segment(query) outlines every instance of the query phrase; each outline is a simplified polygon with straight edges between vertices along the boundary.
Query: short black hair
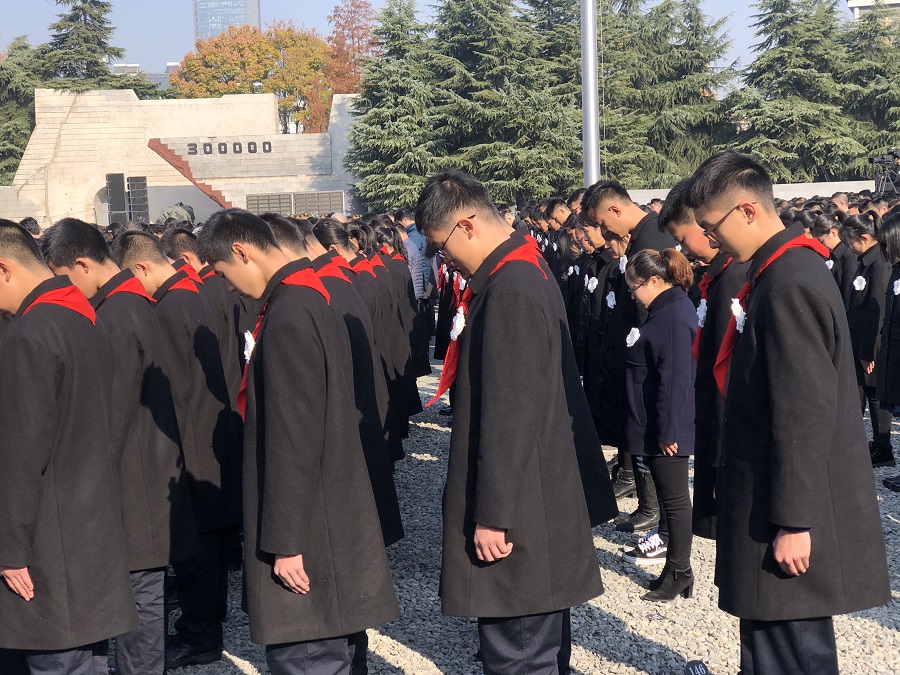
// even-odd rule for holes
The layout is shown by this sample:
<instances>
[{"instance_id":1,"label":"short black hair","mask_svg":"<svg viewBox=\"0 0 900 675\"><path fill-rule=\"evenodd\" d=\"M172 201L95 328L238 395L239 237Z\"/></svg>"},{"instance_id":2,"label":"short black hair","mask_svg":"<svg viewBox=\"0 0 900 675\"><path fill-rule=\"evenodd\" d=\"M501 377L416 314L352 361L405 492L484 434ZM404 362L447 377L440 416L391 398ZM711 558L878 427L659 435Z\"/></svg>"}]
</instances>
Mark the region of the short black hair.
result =
<instances>
[{"instance_id":1,"label":"short black hair","mask_svg":"<svg viewBox=\"0 0 900 675\"><path fill-rule=\"evenodd\" d=\"M900 260L900 214L894 211L890 211L886 216L877 232L877 238L882 249L882 253L886 260L892 264L897 264Z\"/></svg>"},{"instance_id":2,"label":"short black hair","mask_svg":"<svg viewBox=\"0 0 900 675\"><path fill-rule=\"evenodd\" d=\"M747 191L758 199L763 208L771 208L774 204L774 198L772 180L765 168L755 159L748 155L729 150L718 153L703 162L694 175L685 201L689 207L695 209L730 192L737 190Z\"/></svg>"},{"instance_id":3,"label":"short black hair","mask_svg":"<svg viewBox=\"0 0 900 675\"><path fill-rule=\"evenodd\" d=\"M153 235L144 232L133 230L128 230L114 239L110 246L110 252L115 263L120 267L132 267L135 263L147 261L166 265L169 261L158 238Z\"/></svg>"},{"instance_id":4,"label":"short black hair","mask_svg":"<svg viewBox=\"0 0 900 675\"><path fill-rule=\"evenodd\" d=\"M547 218L550 218L554 210L560 206L568 207L566 203L562 199L554 198L549 200L546 204L545 211Z\"/></svg>"},{"instance_id":5,"label":"short black hair","mask_svg":"<svg viewBox=\"0 0 900 675\"><path fill-rule=\"evenodd\" d=\"M402 220L407 219L415 220L415 216L414 212L410 209L406 208L402 208L394 213L394 219L396 223Z\"/></svg>"},{"instance_id":6,"label":"short black hair","mask_svg":"<svg viewBox=\"0 0 900 675\"><path fill-rule=\"evenodd\" d=\"M100 264L104 264L111 260L111 254L106 239L95 226L74 218L66 218L59 221L45 231L40 241L40 249L46 261L56 267L74 267L77 258L85 258Z\"/></svg>"},{"instance_id":7,"label":"short black hair","mask_svg":"<svg viewBox=\"0 0 900 675\"><path fill-rule=\"evenodd\" d=\"M164 251L167 257L174 260L179 259L185 252L197 255L197 237L189 230L179 227L173 227L165 231L160 239Z\"/></svg>"},{"instance_id":8,"label":"short black hair","mask_svg":"<svg viewBox=\"0 0 900 675\"><path fill-rule=\"evenodd\" d=\"M578 201L579 198L583 198L586 192L586 188L582 187L577 189L569 195L567 201L567 205L571 206L574 202Z\"/></svg>"},{"instance_id":9,"label":"short black hair","mask_svg":"<svg viewBox=\"0 0 900 675\"><path fill-rule=\"evenodd\" d=\"M258 216L242 209L232 208L214 213L201 230L198 240L198 254L201 259L209 263L221 262L230 263L233 259L232 245L239 242L249 244L264 252L268 252L271 248L280 249L269 224Z\"/></svg>"},{"instance_id":10,"label":"short black hair","mask_svg":"<svg viewBox=\"0 0 900 675\"><path fill-rule=\"evenodd\" d=\"M685 178L678 182L670 191L660 211L658 218L658 224L661 232L666 232L669 225L675 226L685 224L694 219L693 209L686 205L686 198L690 188L691 178Z\"/></svg>"},{"instance_id":11,"label":"short black hair","mask_svg":"<svg viewBox=\"0 0 900 675\"><path fill-rule=\"evenodd\" d=\"M582 210L585 211L596 207L603 202L611 199L619 201L633 202L629 193L618 181L610 180L599 181L588 188L586 195L582 200Z\"/></svg>"},{"instance_id":12,"label":"short black hair","mask_svg":"<svg viewBox=\"0 0 900 675\"><path fill-rule=\"evenodd\" d=\"M47 268L35 239L27 230L18 223L0 218L0 256L10 258L27 268L34 269L40 267Z\"/></svg>"},{"instance_id":13,"label":"short black hair","mask_svg":"<svg viewBox=\"0 0 900 675\"><path fill-rule=\"evenodd\" d=\"M452 225L447 221L448 215L461 209L481 209L494 214L499 221L500 216L485 186L471 175L458 169L451 169L435 175L428 179L421 193L416 207L415 222L423 229L447 229Z\"/></svg>"},{"instance_id":14,"label":"short black hair","mask_svg":"<svg viewBox=\"0 0 900 675\"><path fill-rule=\"evenodd\" d=\"M36 237L41 236L42 232L37 220L34 218L29 216L21 220L19 224L27 231L32 235Z\"/></svg>"},{"instance_id":15,"label":"short black hair","mask_svg":"<svg viewBox=\"0 0 900 675\"><path fill-rule=\"evenodd\" d=\"M318 220L298 218L292 218L289 219L296 225L303 236L306 240L315 239L314 231L314 227Z\"/></svg>"},{"instance_id":16,"label":"short black hair","mask_svg":"<svg viewBox=\"0 0 900 675\"><path fill-rule=\"evenodd\" d=\"M307 251L306 241L304 236L294 219L290 219L274 213L265 213L260 216L270 227L279 246L283 248L289 248L301 253Z\"/></svg>"}]
</instances>

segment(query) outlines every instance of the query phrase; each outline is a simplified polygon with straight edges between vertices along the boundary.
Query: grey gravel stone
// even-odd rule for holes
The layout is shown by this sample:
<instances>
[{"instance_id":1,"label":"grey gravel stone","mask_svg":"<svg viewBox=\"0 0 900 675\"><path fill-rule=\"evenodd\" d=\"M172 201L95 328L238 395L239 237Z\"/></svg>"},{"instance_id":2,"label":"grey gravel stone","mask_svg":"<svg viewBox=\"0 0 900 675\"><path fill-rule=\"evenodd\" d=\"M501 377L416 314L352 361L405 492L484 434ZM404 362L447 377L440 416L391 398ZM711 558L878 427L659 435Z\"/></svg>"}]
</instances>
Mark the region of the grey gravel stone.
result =
<instances>
[{"instance_id":1,"label":"grey gravel stone","mask_svg":"<svg viewBox=\"0 0 900 675\"><path fill-rule=\"evenodd\" d=\"M572 610L573 653L572 662L574 675L683 674L687 661L702 660L713 675L734 674L739 668L737 620L717 609L717 592L712 582L715 554L715 543L695 537L692 562L696 580L694 598L666 604L649 604L640 600L643 583L654 573L626 563L619 557L623 547L634 543L634 536L617 532L609 524L594 529L597 557L606 590L603 596ZM450 433L449 420L437 414L439 403L415 418L405 447L409 457L397 465L396 477L407 536L388 552L403 613L401 618L370 633L370 674L428 674L481 675L476 658L477 633L474 621L441 616L438 595L441 540L440 506ZM834 619L842 673L900 673L900 548L896 540L900 525L900 495L883 488L881 479L896 474L898 469L875 469L874 474L882 510L894 599L891 605ZM226 658L216 664L170 671L175 675L268 674L263 648L250 643L246 616L240 610L240 573L231 574L230 614L225 629ZM435 392L439 365L434 376L418 381L424 401ZM624 499L622 510L634 510L636 501Z\"/></svg>"}]
</instances>

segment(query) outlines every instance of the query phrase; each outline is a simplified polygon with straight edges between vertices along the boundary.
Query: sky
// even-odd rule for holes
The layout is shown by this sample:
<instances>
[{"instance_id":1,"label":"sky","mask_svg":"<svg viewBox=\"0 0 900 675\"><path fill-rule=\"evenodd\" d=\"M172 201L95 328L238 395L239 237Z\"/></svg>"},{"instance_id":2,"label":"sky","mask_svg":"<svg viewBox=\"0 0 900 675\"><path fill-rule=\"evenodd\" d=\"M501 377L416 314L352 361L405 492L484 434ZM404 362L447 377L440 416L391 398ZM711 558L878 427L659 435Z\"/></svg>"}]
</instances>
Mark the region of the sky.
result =
<instances>
[{"instance_id":1,"label":"sky","mask_svg":"<svg viewBox=\"0 0 900 675\"><path fill-rule=\"evenodd\" d=\"M179 60L193 48L192 0L113 0L112 21L117 30L112 44L126 49L126 62L139 64L146 72L162 72L167 62ZM55 19L60 9L53 0L0 0L0 6L4 6L0 26L0 44L4 45L19 35L27 35L33 44L49 40L48 27ZM732 43L728 60L739 60L744 66L752 60L751 48L755 40L751 26L753 9L746 3L729 0L705 0L704 9L707 14L716 18L728 16L728 28ZM263 25L280 20L292 20L295 24L315 29L324 35L330 31L327 18L337 0L261 0ZM434 0L419 0L423 19L429 18ZM384 0L371 0L376 9L384 5Z\"/></svg>"}]
</instances>

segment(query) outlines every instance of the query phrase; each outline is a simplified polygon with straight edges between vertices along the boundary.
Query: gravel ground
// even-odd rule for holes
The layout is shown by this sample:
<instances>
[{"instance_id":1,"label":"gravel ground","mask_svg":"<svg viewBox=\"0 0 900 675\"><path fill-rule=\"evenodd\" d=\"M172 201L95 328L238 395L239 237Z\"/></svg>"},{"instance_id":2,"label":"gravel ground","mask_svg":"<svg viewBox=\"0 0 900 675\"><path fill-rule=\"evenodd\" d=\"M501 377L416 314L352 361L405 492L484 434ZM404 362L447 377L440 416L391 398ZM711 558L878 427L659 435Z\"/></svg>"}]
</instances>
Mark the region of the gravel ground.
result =
<instances>
[{"instance_id":1,"label":"gravel ground","mask_svg":"<svg viewBox=\"0 0 900 675\"><path fill-rule=\"evenodd\" d=\"M692 566L697 580L693 599L653 605L639 599L644 590L639 586L658 566L648 572L620 560L622 546L633 543L634 536L615 532L611 524L594 529L594 541L606 591L601 597L572 611L573 653L572 662L574 674L682 674L688 660L702 660L714 675L736 673L739 666L737 620L716 609L717 592L712 582L715 543L695 537ZM440 501L450 435L448 420L438 414L436 405L414 419L406 449L409 457L398 465L396 477L407 537L390 549L389 553L403 616L370 634L370 674L438 674L481 675L476 659L477 637L474 621L441 616L438 593L441 541ZM888 550L894 600L888 606L835 619L842 673L900 673L900 577L900 546L896 546L900 528L900 495L883 488L880 479L896 473L896 469L874 470ZM240 610L240 573L231 575L230 614L225 630L226 658L212 665L169 671L177 675L268 674L263 648L250 643L246 616ZM439 367L433 376L418 381L424 401L435 392ZM621 508L631 511L637 506L635 500L624 500Z\"/></svg>"}]
</instances>

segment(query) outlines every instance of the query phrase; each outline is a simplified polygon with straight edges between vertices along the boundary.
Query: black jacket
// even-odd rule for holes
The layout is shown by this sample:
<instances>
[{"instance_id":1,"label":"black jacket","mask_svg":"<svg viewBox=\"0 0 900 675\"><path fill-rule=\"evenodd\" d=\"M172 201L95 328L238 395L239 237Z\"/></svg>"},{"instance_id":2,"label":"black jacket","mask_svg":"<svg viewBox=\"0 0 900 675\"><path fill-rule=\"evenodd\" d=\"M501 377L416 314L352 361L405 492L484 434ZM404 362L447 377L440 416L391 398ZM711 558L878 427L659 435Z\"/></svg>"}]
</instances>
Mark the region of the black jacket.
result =
<instances>
[{"instance_id":1,"label":"black jacket","mask_svg":"<svg viewBox=\"0 0 900 675\"><path fill-rule=\"evenodd\" d=\"M857 257L849 247L840 241L832 251L829 260L831 271L839 287L845 307L849 306L850 298L853 291L852 283L855 276L858 261Z\"/></svg>"},{"instance_id":2,"label":"black jacket","mask_svg":"<svg viewBox=\"0 0 900 675\"><path fill-rule=\"evenodd\" d=\"M847 311L847 315L857 375L858 384L872 387L876 387L876 375L865 373L860 361L873 362L880 348L880 335L884 318L886 292L891 271L889 263L883 259L881 245L875 245L858 258L858 263L855 274L851 282L851 293ZM864 287L857 289L857 285Z\"/></svg>"},{"instance_id":3,"label":"black jacket","mask_svg":"<svg viewBox=\"0 0 900 675\"><path fill-rule=\"evenodd\" d=\"M23 302L0 345L0 426L3 431L0 456L0 567L27 567L34 585L34 597L27 603L4 584L0 590L0 648L23 650L62 650L75 648L127 632L138 625L129 578L118 483L112 454L109 420L112 355L106 330L98 318L96 325L80 313L54 303L33 304L48 292L72 286L67 276L43 281Z\"/></svg>"},{"instance_id":4,"label":"black jacket","mask_svg":"<svg viewBox=\"0 0 900 675\"><path fill-rule=\"evenodd\" d=\"M821 256L805 248L789 249L757 276L758 271L784 243L804 233L797 224L773 236L754 256L747 276L755 285L749 296L745 324L734 348L726 397L725 439L717 493L719 497L716 570L720 609L741 618L768 621L792 620L843 614L884 604L891 601L883 533L857 391L849 330L841 296ZM780 527L810 529L812 547L809 571L797 578L786 575L775 562L772 543Z\"/></svg>"},{"instance_id":5,"label":"black jacket","mask_svg":"<svg viewBox=\"0 0 900 675\"><path fill-rule=\"evenodd\" d=\"M625 361L625 450L636 456L661 456L660 442L678 443L677 456L691 456L694 452L694 398L692 394L694 383L695 364L691 349L697 326L697 314L685 291L678 286L662 292L650 305L646 321L638 328L633 329L626 342Z\"/></svg>"},{"instance_id":6,"label":"black jacket","mask_svg":"<svg viewBox=\"0 0 900 675\"><path fill-rule=\"evenodd\" d=\"M876 363L877 389L876 396L882 407L896 414L900 411L900 264L895 264L892 268L886 291L884 320L880 337L880 348Z\"/></svg>"},{"instance_id":7,"label":"black jacket","mask_svg":"<svg viewBox=\"0 0 900 675\"><path fill-rule=\"evenodd\" d=\"M110 410L113 450L121 492L129 570L134 571L163 567L191 556L195 551L197 533L181 448L181 441L167 368L164 359L163 335L151 299L123 289L123 284L140 284L127 268L113 277L89 300L109 332L112 351L112 403Z\"/></svg>"},{"instance_id":8,"label":"black jacket","mask_svg":"<svg viewBox=\"0 0 900 675\"><path fill-rule=\"evenodd\" d=\"M444 614L456 616L509 617L556 611L584 602L603 592L591 534L591 524L606 521L617 512L606 467L577 372L560 294L547 266L512 260L490 274L505 255L529 243L515 234L490 254L468 283L473 294L461 340L448 471L443 503L443 550L440 595ZM505 529L514 549L509 557L488 565L477 560L473 542L475 523Z\"/></svg>"},{"instance_id":9,"label":"black jacket","mask_svg":"<svg viewBox=\"0 0 900 675\"><path fill-rule=\"evenodd\" d=\"M245 592L252 641L266 645L332 638L364 630L396 618L399 612L359 434L353 391L352 353L346 327L340 313L316 289L283 284L284 278L311 265L307 260L288 263L271 279L261 299L267 306L248 366L244 459ZM272 573L276 554L291 555L302 554L312 590L306 595L294 594Z\"/></svg>"}]
</instances>

